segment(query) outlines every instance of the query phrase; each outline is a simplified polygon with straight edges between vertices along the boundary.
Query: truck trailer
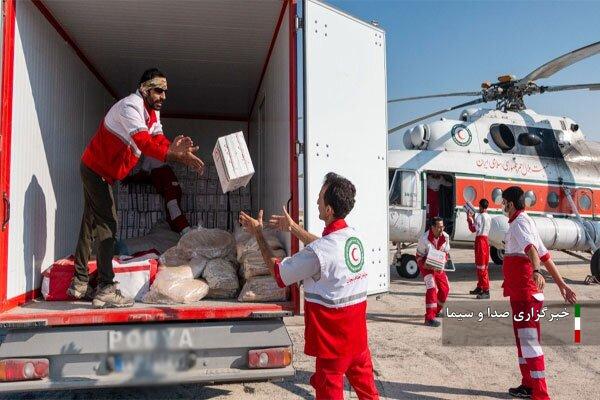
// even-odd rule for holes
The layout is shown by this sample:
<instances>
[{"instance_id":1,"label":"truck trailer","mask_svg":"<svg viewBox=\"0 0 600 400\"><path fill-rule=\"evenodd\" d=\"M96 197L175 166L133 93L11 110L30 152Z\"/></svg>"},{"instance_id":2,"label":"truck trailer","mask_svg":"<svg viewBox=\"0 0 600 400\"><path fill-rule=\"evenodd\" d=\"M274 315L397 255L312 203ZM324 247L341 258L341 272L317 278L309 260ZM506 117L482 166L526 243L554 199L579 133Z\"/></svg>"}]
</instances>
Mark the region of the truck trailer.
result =
<instances>
[{"instance_id":1,"label":"truck trailer","mask_svg":"<svg viewBox=\"0 0 600 400\"><path fill-rule=\"evenodd\" d=\"M370 295L387 291L389 283L385 32L375 24L364 22L316 0L213 1L117 1L4 0L3 4L0 139L0 190L2 194L0 250L0 392L196 382L206 383L279 379L293 375L291 341L282 318L300 312L300 288L293 287L288 302L240 303L235 300L209 300L183 305L158 305L138 303L129 309L93 309L90 302L47 302L40 298L41 273L55 261L74 252L83 208L82 186L77 172L81 154L111 104L134 91L140 73L151 66L166 72L170 91L161 118L168 137L186 133L200 146L200 156L208 161L217 137L243 130L256 168L251 187L252 209L276 214L287 203L295 220L302 214L306 229L317 234L323 229L315 204L325 173L332 171L348 177L357 186L357 202L347 222L362 233ZM300 244L288 235L284 238L288 255L299 251Z\"/></svg>"}]
</instances>

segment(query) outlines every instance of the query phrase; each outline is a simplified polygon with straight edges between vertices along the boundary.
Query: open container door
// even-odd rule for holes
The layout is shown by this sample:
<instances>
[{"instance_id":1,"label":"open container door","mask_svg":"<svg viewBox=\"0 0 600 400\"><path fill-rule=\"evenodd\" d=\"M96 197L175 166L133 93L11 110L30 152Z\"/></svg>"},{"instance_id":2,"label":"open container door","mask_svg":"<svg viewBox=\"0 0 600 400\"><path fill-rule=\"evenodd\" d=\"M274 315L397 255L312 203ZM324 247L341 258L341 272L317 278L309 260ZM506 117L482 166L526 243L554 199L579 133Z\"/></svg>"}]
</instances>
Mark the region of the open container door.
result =
<instances>
[{"instance_id":1,"label":"open container door","mask_svg":"<svg viewBox=\"0 0 600 400\"><path fill-rule=\"evenodd\" d=\"M316 203L325 176L329 171L341 174L352 181L358 190L354 209L346 221L360 233L363 241L365 257L364 267L369 273L369 294L387 292L389 285L388 238L388 177L386 161L387 143L385 33L380 29L315 0L304 0L304 34L305 178L305 218L307 230L319 234L323 228L323 222L319 220Z\"/></svg>"}]
</instances>

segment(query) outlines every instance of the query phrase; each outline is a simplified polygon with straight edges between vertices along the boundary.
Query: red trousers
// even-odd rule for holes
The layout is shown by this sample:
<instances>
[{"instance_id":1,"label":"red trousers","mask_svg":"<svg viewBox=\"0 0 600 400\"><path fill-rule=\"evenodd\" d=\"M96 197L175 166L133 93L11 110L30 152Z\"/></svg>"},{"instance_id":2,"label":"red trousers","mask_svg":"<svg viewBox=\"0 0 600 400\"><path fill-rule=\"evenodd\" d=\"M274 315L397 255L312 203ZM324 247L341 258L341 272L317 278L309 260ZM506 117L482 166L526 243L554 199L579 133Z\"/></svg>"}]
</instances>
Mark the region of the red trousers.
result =
<instances>
[{"instance_id":1,"label":"red trousers","mask_svg":"<svg viewBox=\"0 0 600 400\"><path fill-rule=\"evenodd\" d=\"M523 321L515 321L513 318L513 325L518 355L519 366L522 376L522 385L532 389L532 399L537 400L549 400L545 376L545 367L543 351L540 345L540 322L535 320L543 306L543 302L532 298L530 300L510 301L513 314L515 316L522 312L524 316ZM528 313L533 317L527 318ZM530 321L525 321L525 319L530 319Z\"/></svg>"},{"instance_id":2,"label":"red trousers","mask_svg":"<svg viewBox=\"0 0 600 400\"><path fill-rule=\"evenodd\" d=\"M449 293L449 284L447 276L444 271L436 271L424 268L424 261L419 263L421 275L423 276L426 288L425 305L425 320L427 321L435 319L437 313L441 311Z\"/></svg>"},{"instance_id":3,"label":"red trousers","mask_svg":"<svg viewBox=\"0 0 600 400\"><path fill-rule=\"evenodd\" d=\"M439 216L439 191L435 191L429 188L427 190L427 205L428 203L427 217L428 221L431 218Z\"/></svg>"},{"instance_id":4,"label":"red trousers","mask_svg":"<svg viewBox=\"0 0 600 400\"><path fill-rule=\"evenodd\" d=\"M488 269L489 259L489 245L487 236L477 236L475 239L474 252L475 250L475 262L477 273L478 282L477 287L485 291L489 291L489 273Z\"/></svg>"},{"instance_id":5,"label":"red trousers","mask_svg":"<svg viewBox=\"0 0 600 400\"><path fill-rule=\"evenodd\" d=\"M374 381L373 366L369 349L368 348L363 352L356 356L337 358L332 359L317 357L316 362L316 371L310 379L310 384L316 389L316 400L343 400L343 377L346 376L350 384L353 388L359 399L372 400L380 399Z\"/></svg>"},{"instance_id":6,"label":"red trousers","mask_svg":"<svg viewBox=\"0 0 600 400\"><path fill-rule=\"evenodd\" d=\"M172 230L179 233L189 225L185 215L181 209L181 205L182 191L176 176L168 165L166 165L161 167L153 169L150 173L152 184L163 197L166 205L166 212L167 220Z\"/></svg>"}]
</instances>

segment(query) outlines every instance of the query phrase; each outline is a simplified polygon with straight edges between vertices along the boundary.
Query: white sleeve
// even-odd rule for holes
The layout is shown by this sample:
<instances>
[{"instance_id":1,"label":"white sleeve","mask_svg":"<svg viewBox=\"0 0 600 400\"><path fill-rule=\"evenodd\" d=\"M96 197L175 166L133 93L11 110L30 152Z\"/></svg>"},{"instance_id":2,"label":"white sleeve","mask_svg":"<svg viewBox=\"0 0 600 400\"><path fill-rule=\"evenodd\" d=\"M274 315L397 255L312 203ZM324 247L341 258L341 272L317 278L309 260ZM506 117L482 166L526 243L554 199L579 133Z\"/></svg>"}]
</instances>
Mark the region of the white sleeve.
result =
<instances>
[{"instance_id":1,"label":"white sleeve","mask_svg":"<svg viewBox=\"0 0 600 400\"><path fill-rule=\"evenodd\" d=\"M422 236L419 240L416 251L416 255L419 256L426 256L428 253L429 247L427 238Z\"/></svg>"},{"instance_id":2,"label":"white sleeve","mask_svg":"<svg viewBox=\"0 0 600 400\"><path fill-rule=\"evenodd\" d=\"M119 119L121 124L123 128L129 135L133 135L138 132L143 131L147 131L148 129L143 116L137 108L133 104L129 104L125 103L120 111Z\"/></svg>"},{"instance_id":3,"label":"white sleeve","mask_svg":"<svg viewBox=\"0 0 600 400\"><path fill-rule=\"evenodd\" d=\"M540 249L537 248L539 244L534 232L531 226L525 220L519 219L514 221L515 225L513 233L513 238L516 242L518 251L521 251L526 254L526 249L531 245L535 246L539 253Z\"/></svg>"},{"instance_id":4,"label":"white sleeve","mask_svg":"<svg viewBox=\"0 0 600 400\"><path fill-rule=\"evenodd\" d=\"M312 249L306 247L299 252L292 256L284 258L279 265L279 272L282 282L287 286L300 281L306 279L319 273L321 269L319 259Z\"/></svg>"}]
</instances>

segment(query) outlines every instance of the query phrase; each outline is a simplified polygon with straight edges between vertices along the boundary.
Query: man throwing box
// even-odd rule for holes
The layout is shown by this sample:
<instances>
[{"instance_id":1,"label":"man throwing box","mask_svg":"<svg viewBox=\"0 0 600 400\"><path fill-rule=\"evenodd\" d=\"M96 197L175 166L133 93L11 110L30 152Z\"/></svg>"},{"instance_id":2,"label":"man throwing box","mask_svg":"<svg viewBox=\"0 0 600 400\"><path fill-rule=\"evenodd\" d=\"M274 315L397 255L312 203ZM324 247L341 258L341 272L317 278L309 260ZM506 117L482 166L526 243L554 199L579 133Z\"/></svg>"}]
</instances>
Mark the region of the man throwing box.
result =
<instances>
[{"instance_id":1,"label":"man throwing box","mask_svg":"<svg viewBox=\"0 0 600 400\"><path fill-rule=\"evenodd\" d=\"M167 83L165 75L157 69L151 69L144 72L137 91L114 104L108 112L84 152L81 161L80 170L84 191L84 209L79 238L75 255L75 273L67 294L77 299L93 297L93 307L98 308L127 307L134 305L133 299L124 297L116 287L112 265L115 248L117 229L116 209L111 186L114 182L125 178L138 162L142 153L160 161L168 160L183 163L202 173L204 163L193 154L199 149L193 146L192 140L188 137L178 136L172 143L163 135L159 112L166 97ZM98 286L94 296L90 286L87 263L90 257L93 236L99 242L97 258L99 277Z\"/></svg>"}]
</instances>

